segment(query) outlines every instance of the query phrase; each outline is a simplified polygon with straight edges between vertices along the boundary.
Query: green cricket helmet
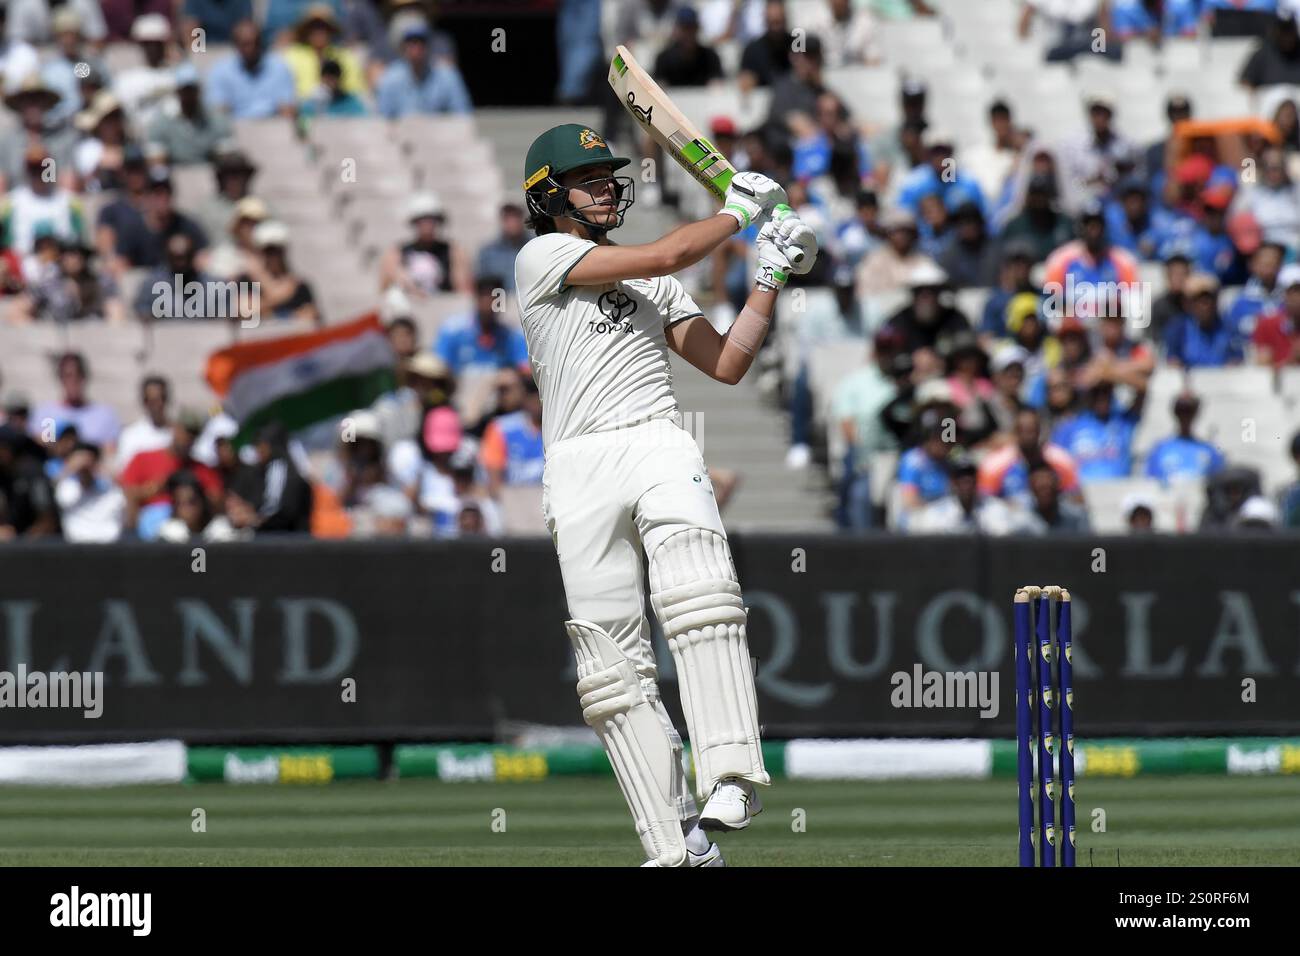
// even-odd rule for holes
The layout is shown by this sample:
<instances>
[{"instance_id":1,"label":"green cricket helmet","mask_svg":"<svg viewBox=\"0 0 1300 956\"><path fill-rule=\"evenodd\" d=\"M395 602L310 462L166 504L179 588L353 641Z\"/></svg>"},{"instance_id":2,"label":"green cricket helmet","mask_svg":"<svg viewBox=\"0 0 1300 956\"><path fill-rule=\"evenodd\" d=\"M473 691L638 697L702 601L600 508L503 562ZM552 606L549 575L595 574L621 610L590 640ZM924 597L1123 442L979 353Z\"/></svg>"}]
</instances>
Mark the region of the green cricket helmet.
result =
<instances>
[{"instance_id":1,"label":"green cricket helmet","mask_svg":"<svg viewBox=\"0 0 1300 956\"><path fill-rule=\"evenodd\" d=\"M613 176L618 218L611 226L598 226L584 217L581 208L574 207L569 201L567 188L560 185L559 177L572 170L599 165L607 165L616 171L632 162L627 158L614 156L601 136L593 130L579 124L566 124L549 129L538 137L529 148L526 159L524 187L526 204L535 228L540 220L550 217L567 217L586 225L590 230L605 231L622 225L625 214L634 201L634 181L628 176Z\"/></svg>"}]
</instances>

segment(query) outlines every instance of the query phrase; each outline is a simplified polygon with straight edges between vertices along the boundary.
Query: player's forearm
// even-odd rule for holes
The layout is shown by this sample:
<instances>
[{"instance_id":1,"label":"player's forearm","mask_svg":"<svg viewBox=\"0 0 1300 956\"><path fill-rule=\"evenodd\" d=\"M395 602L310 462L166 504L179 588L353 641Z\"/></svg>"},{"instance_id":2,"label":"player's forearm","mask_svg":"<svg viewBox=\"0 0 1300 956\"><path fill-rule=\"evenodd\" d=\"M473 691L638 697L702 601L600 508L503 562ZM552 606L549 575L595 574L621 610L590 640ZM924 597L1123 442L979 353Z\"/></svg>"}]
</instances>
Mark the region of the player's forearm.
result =
<instances>
[{"instance_id":1,"label":"player's forearm","mask_svg":"<svg viewBox=\"0 0 1300 956\"><path fill-rule=\"evenodd\" d=\"M729 384L737 384L748 371L767 334L777 295L776 291L759 288L751 292L740 315L722 339L722 346L717 363L718 379Z\"/></svg>"},{"instance_id":2,"label":"player's forearm","mask_svg":"<svg viewBox=\"0 0 1300 956\"><path fill-rule=\"evenodd\" d=\"M684 225L674 230L652 244L652 249L664 270L658 274L673 274L694 264L708 255L722 243L736 233L738 226L736 219L729 215L718 214L702 220Z\"/></svg>"}]
</instances>

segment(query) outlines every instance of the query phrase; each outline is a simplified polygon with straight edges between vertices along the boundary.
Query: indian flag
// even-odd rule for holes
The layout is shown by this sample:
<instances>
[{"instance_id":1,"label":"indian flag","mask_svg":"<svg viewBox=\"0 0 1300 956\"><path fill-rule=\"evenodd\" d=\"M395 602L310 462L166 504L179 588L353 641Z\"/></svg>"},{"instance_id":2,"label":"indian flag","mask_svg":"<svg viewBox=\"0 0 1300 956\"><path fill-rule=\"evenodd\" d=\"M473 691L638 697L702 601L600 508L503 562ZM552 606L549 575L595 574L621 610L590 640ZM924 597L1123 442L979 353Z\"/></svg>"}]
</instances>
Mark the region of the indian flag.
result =
<instances>
[{"instance_id":1,"label":"indian flag","mask_svg":"<svg viewBox=\"0 0 1300 956\"><path fill-rule=\"evenodd\" d=\"M225 411L240 424L234 442L238 447L250 442L264 425L277 421L292 432L372 404L379 397L395 388L395 357L378 316L373 313L357 320L311 333L241 343L211 354L207 363L206 380L221 399Z\"/></svg>"}]
</instances>

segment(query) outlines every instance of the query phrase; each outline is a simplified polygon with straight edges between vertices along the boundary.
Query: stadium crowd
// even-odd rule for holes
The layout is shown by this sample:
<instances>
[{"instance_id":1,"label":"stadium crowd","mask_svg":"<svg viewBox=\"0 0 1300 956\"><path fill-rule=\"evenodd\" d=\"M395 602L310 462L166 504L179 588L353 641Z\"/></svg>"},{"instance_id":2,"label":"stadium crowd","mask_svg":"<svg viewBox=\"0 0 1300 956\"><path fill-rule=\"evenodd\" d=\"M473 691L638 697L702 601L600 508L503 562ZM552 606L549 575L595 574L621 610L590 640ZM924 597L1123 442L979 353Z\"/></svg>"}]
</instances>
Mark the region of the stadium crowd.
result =
<instances>
[{"instance_id":1,"label":"stadium crowd","mask_svg":"<svg viewBox=\"0 0 1300 956\"><path fill-rule=\"evenodd\" d=\"M1116 102L1102 91L1085 95L1077 133L1058 142L1020 125L1005 98L989 104L984 142L963 143L929 120L929 88L924 75L906 76L900 87L900 125L882 131L851 111L826 74L829 69L877 62L879 18L934 15L926 4L857 4L829 1L820 23L791 23L785 2L739 5L755 17L739 58L739 88L770 87L770 113L753 129L739 130L730 116L711 122L713 140L739 169L756 169L788 184L792 206L819 231L823 250L816 271L793 282L834 290L839 322L810 334L834 341L848 333L871 342L865 365L837 383L827 424L844 438L838 523L849 530L888 525L907 532L1045 533L1088 529L1085 486L1144 474L1165 483L1206 481L1200 528L1300 526L1295 485L1267 496L1258 470L1238 466L1195 430L1202 399L1188 390L1173 401L1177 427L1139 460L1133 446L1151 377L1159 369L1300 366L1300 185L1297 5L1286 3L1028 1L1022 6L1021 33L1039 17L1059 32L1044 58L1056 62L1091 56L1121 59L1125 43L1194 35L1212 25L1261 37L1239 70L1240 83L1258 93L1259 115L1198 124L1190 97L1176 93L1165 104L1169 128L1143 142L1131 142L1115 127ZM706 18L690 5L650 3L640 12L661 45L654 72L670 88L724 83ZM803 467L811 458L813 401L806 367L787 384L794 429L789 464ZM712 271L717 298L743 303L747 236L737 240ZM1136 492L1120 504L1130 529L1151 529L1154 505ZM1299 435L1277 442L1277 456L1300 453ZM905 299L881 316L872 307L902 290ZM1161 270L1158 298L1143 267ZM782 318L799 326L811 320L786 308ZM1096 30L1112 41L1097 52Z\"/></svg>"},{"instance_id":2,"label":"stadium crowd","mask_svg":"<svg viewBox=\"0 0 1300 956\"><path fill-rule=\"evenodd\" d=\"M1026 0L1018 28L1054 30L1047 60L1122 56L1124 44L1234 27L1261 35L1239 78L1258 93L1259 115L1199 127L1190 96L1169 97L1167 130L1135 143L1115 129L1113 99L1090 94L1076 135L1061 143L1035 136L1004 99L989 105L985 140L969 143L931 123L928 78L908 74L899 87L901 122L886 129L850 111L826 70L881 62L882 22L939 14L923 0L801 3L799 23L778 0L630 0L613 4L560 0L560 17L597 30L591 43L561 44L561 100L603 87L603 50L621 41L654 51L652 71L667 89L727 85L769 91L769 115L748 129L722 114L709 124L714 143L737 165L788 182L791 204L819 231L823 252L813 272L790 283L832 295L833 313L821 329L787 306L777 320L806 339L862 342L866 362L836 384L829 406L842 529L894 528L910 533L1087 531L1086 487L1131 475L1206 481L1200 528L1300 527L1300 482L1268 495L1260 475L1197 434L1203 399L1187 389L1175 397L1177 429L1139 459L1132 446L1157 370L1300 364L1300 49L1294 0ZM290 231L273 216L277 197L256 193L256 162L231 142L232 125L248 119L470 113L454 42L424 2L150 0L0 4L0 66L10 127L0 139L0 309L8 323L147 322L185 314L184 282L257 284L262 314L310 329L333 317L289 259ZM514 489L541 485L540 405L520 331L502 317L498 297L513 286L513 257L529 236L518 204L499 208L499 237L475 249L452 240L441 198L422 191L406 203L409 234L376 264L397 389L370 408L354 412L322 441L293 436L273 422L237 448L238 421L206 408L175 408L165 374L139 383L140 418L127 424L94 398L93 356L71 349L57 358L47 394L4 393L0 419L0 538L60 535L72 541L229 539L264 534L459 536L503 532ZM793 425L789 465L808 468L820 444L807 361L780 383ZM743 234L715 255L700 284L722 310L743 304L754 235ZM473 302L426 342L402 302L453 291ZM218 189L203 208L177 208L172 183L178 168L209 167ZM639 191L639 200L702 215L705 197L674 192L671 183ZM1153 527L1154 504L1135 494L1121 505L1134 531ZM203 72L195 68L194 36L222 51ZM131 67L109 70L112 44L137 46ZM627 130L621 109L607 111L610 136ZM1115 40L1099 53L1088 42L1099 27ZM1160 295L1149 295L1149 268L1160 270ZM177 277L173 302L153 291ZM1300 469L1300 434L1287 451Z\"/></svg>"}]
</instances>

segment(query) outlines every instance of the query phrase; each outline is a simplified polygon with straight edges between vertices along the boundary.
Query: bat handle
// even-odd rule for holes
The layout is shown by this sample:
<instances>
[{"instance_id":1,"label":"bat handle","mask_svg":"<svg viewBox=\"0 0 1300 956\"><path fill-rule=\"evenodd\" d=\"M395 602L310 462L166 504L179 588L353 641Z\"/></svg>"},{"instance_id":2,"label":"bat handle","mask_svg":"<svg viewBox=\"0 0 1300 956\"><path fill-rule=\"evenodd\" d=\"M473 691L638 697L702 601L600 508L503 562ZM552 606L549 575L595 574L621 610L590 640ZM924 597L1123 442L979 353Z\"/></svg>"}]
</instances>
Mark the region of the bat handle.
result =
<instances>
[{"instance_id":1,"label":"bat handle","mask_svg":"<svg viewBox=\"0 0 1300 956\"><path fill-rule=\"evenodd\" d=\"M778 222L794 214L792 208L786 204L782 203L775 206L773 210L772 219ZM798 264L802 262L804 258L804 254L801 249L793 248L787 254L791 264Z\"/></svg>"}]
</instances>

